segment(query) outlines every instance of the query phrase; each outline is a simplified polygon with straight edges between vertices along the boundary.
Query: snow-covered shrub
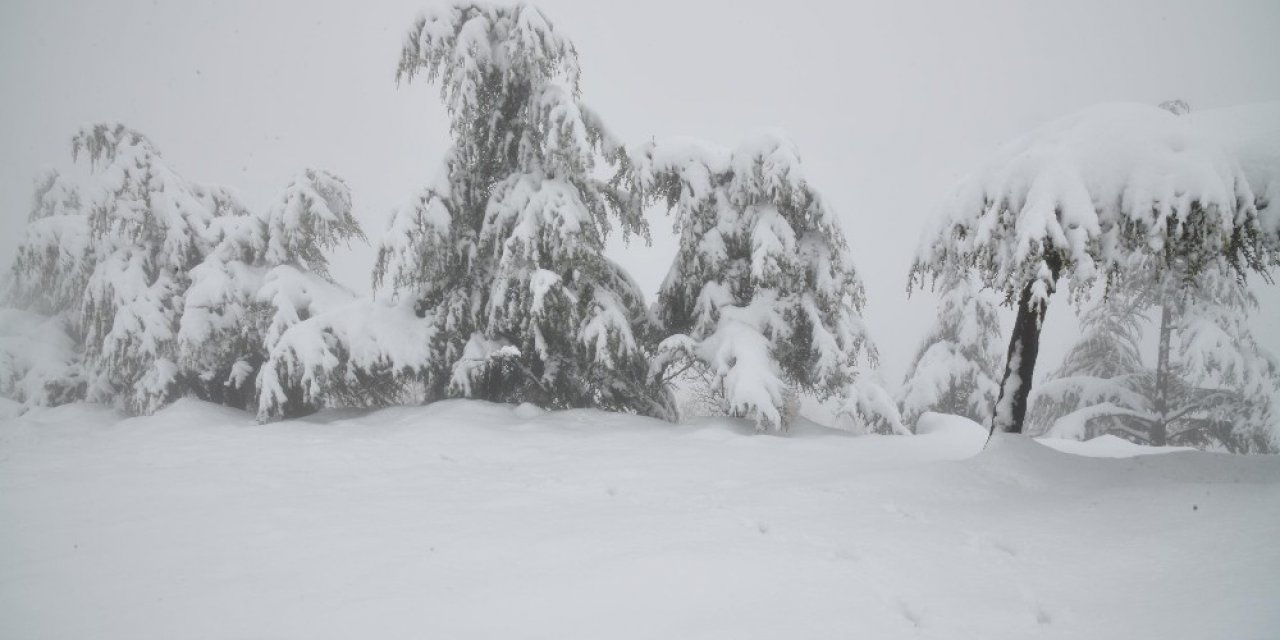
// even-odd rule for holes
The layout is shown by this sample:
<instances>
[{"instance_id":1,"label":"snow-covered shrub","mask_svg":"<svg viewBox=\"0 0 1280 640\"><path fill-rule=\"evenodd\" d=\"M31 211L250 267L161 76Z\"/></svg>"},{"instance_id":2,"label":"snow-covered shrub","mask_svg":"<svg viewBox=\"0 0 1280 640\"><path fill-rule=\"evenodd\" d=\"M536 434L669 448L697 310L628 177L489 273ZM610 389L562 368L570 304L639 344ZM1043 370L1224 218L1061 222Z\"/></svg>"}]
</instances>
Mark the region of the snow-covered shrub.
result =
<instances>
[{"instance_id":1,"label":"snow-covered shrub","mask_svg":"<svg viewBox=\"0 0 1280 640\"><path fill-rule=\"evenodd\" d=\"M83 128L71 141L78 174L74 180L55 173L38 181L31 217L6 283L6 304L35 313L7 331L2 386L28 404L48 404L82 398L115 404L133 413L149 413L185 393L243 408L252 404L256 375L272 344L289 326L353 297L328 279L324 251L337 243L363 237L351 214L351 194L340 178L310 169L293 181L275 205L261 214L250 213L231 190L189 182L166 164L147 137L120 124L102 124ZM25 353L51 353L49 366L41 369Z\"/></svg>"},{"instance_id":2,"label":"snow-covered shrub","mask_svg":"<svg viewBox=\"0 0 1280 640\"><path fill-rule=\"evenodd\" d=\"M767 132L731 151L691 141L675 140L648 143L630 153L636 190L661 201L673 212L680 243L677 256L661 288L655 311L664 338L653 363L654 376L665 381L692 365L709 372L715 394L723 399L725 412L754 419L760 429L785 429L784 410L789 393L799 391L821 399L840 398L845 413L900 429L894 403L874 401L884 393L868 394L869 380L859 380L856 368L860 360L875 363L876 352L859 317L866 298L836 219L815 189L805 181L797 151L784 136Z\"/></svg>"},{"instance_id":3,"label":"snow-covered shrub","mask_svg":"<svg viewBox=\"0 0 1280 640\"><path fill-rule=\"evenodd\" d=\"M1266 270L1274 257L1267 245L1251 187L1236 161L1213 141L1192 128L1187 119L1153 106L1122 104L1093 107L1047 125L1004 148L991 163L961 184L945 207L939 226L927 233L912 269L911 286L922 286L927 279L941 280L972 270L984 285L1004 294L1006 303L1016 305L1017 316L1007 355L1007 364L992 422L993 430L1021 432L1046 304L1062 276L1068 278L1074 300L1084 300L1099 277L1111 283L1137 255L1153 256L1156 270L1177 262L1181 271L1192 276L1224 259L1237 274Z\"/></svg>"},{"instance_id":4,"label":"snow-covered shrub","mask_svg":"<svg viewBox=\"0 0 1280 640\"><path fill-rule=\"evenodd\" d=\"M208 249L205 233L216 214L207 190L184 179L165 163L147 137L122 125L99 125L83 129L72 141L75 158L85 156L94 169L95 189L89 211L94 265L87 282L81 307L89 399L115 403L134 413L150 413L177 397L184 389L177 358L177 324L191 269L201 262Z\"/></svg>"},{"instance_id":5,"label":"snow-covered shrub","mask_svg":"<svg viewBox=\"0 0 1280 640\"><path fill-rule=\"evenodd\" d=\"M81 359L80 301L92 264L89 221L80 192L71 181L52 171L38 180L27 226L4 284L3 305L0 309L0 396L13 400L23 407L56 405L81 399L86 391Z\"/></svg>"},{"instance_id":6,"label":"snow-covered shrub","mask_svg":"<svg viewBox=\"0 0 1280 640\"><path fill-rule=\"evenodd\" d=\"M435 323L418 315L412 302L397 304L365 298L350 301L302 321L285 330L273 346L259 378L259 419L264 421L275 417L297 415L325 403L353 406L386 406L423 398L423 372L430 366L438 338Z\"/></svg>"},{"instance_id":7,"label":"snow-covered shrub","mask_svg":"<svg viewBox=\"0 0 1280 640\"><path fill-rule=\"evenodd\" d=\"M262 365L267 361L270 351L289 327L321 312L347 303L355 296L329 279L326 250L353 239L364 240L364 235L353 217L350 190L341 179L324 171L307 170L299 174L270 207L260 213L251 213L238 206L227 207L210 225L212 247L205 259L191 270L179 331L181 367L191 375L193 388L203 398L242 408L261 405L254 391ZM304 410L295 402L290 409Z\"/></svg>"},{"instance_id":8,"label":"snow-covered shrub","mask_svg":"<svg viewBox=\"0 0 1280 640\"><path fill-rule=\"evenodd\" d=\"M454 395L507 402L531 402L547 408L588 406L670 417L674 411L667 390L647 378L648 362L640 334L646 316L641 291L626 273L603 255L606 234L615 219L626 233L645 231L639 200L598 175L620 158L621 146L578 99L579 67L575 49L537 9L524 5L502 7L469 3L438 11L418 20L405 41L397 77L410 82L420 73L437 83L451 119L452 144L441 181L396 212L378 254L374 286L399 309L406 304L429 328L431 353L418 363L428 399Z\"/></svg>"},{"instance_id":9,"label":"snow-covered shrub","mask_svg":"<svg viewBox=\"0 0 1280 640\"><path fill-rule=\"evenodd\" d=\"M969 277L955 277L941 285L942 292L937 311L937 320L927 335L910 366L898 397L904 424L914 425L921 414L929 411L964 416L980 423L989 422L999 386L999 319L996 304L985 295L976 279Z\"/></svg>"},{"instance_id":10,"label":"snow-covered shrub","mask_svg":"<svg viewBox=\"0 0 1280 640\"><path fill-rule=\"evenodd\" d=\"M0 307L0 396L14 401L26 407L60 405L80 399L84 392L84 382L78 346L67 325L67 315L59 314L49 317L32 312Z\"/></svg>"}]
</instances>

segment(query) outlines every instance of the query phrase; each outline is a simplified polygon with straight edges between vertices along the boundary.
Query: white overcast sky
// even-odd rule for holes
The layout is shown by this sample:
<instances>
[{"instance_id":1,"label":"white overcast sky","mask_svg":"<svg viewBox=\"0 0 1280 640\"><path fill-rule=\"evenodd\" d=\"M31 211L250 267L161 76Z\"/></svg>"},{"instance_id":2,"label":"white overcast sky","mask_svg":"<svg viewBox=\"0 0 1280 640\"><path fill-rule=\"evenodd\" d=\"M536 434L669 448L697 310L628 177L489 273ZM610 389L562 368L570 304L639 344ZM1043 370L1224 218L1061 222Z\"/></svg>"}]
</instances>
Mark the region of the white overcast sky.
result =
<instances>
[{"instance_id":1,"label":"white overcast sky","mask_svg":"<svg viewBox=\"0 0 1280 640\"><path fill-rule=\"evenodd\" d=\"M867 321L882 351L886 376L896 384L934 312L930 296L905 296L906 272L922 226L949 187L1002 144L1047 121L1096 102L1186 100L1195 110L1280 99L1280 2L1073 1L1069 2L805 2L548 0L537 4L577 45L584 73L583 97L629 143L675 134L702 137L728 146L760 127L779 127L795 138L810 178L839 213L870 296ZM433 86L396 87L393 77L402 35L429 1L59 1L1 0L0 10L0 260L7 266L28 210L32 180L40 169L69 162L69 136L83 123L119 120L147 134L188 179L237 187L251 204L262 205L301 167L324 167L348 179L370 236L376 243L392 206L434 178L447 141L444 115ZM650 248L633 245L614 254L652 291L670 260L669 241ZM345 284L366 291L373 250L364 247L338 259L337 275ZM1063 297L1054 306L1044 369L1055 366L1073 319ZM1271 295L1256 325L1271 348L1280 349L1278 296Z\"/></svg>"}]
</instances>

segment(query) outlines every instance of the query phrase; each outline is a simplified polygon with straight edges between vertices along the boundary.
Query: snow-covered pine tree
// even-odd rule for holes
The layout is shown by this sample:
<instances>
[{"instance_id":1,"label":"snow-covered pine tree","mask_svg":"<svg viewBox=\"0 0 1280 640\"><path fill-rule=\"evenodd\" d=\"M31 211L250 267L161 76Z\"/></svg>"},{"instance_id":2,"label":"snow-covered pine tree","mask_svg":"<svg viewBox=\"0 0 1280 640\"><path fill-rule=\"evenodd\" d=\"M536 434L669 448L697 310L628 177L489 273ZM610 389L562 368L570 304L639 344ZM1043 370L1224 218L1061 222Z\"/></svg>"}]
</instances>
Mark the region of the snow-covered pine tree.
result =
<instances>
[{"instance_id":1,"label":"snow-covered pine tree","mask_svg":"<svg viewBox=\"0 0 1280 640\"><path fill-rule=\"evenodd\" d=\"M11 266L6 297L8 304L47 316L77 310L92 260L89 239L89 225L81 195L76 187L56 172L49 172L38 180L24 236Z\"/></svg>"},{"instance_id":2,"label":"snow-covered pine tree","mask_svg":"<svg viewBox=\"0 0 1280 640\"><path fill-rule=\"evenodd\" d=\"M1123 104L1094 107L1050 124L1003 149L993 163L963 183L947 205L940 226L927 234L911 270L910 287L921 286L929 278L940 280L974 269L986 286L1001 292L1017 313L998 399L992 421L992 431L1022 432L1045 309L1060 277L1068 277L1076 301L1084 300L1099 275L1111 281L1139 254L1167 264L1177 260L1191 277L1222 259L1241 277L1253 271L1264 275L1275 258L1259 222L1254 196L1238 164L1215 143L1193 130L1185 119L1153 106Z\"/></svg>"},{"instance_id":3,"label":"snow-covered pine tree","mask_svg":"<svg viewBox=\"0 0 1280 640\"><path fill-rule=\"evenodd\" d=\"M1028 419L1034 432L1085 440L1106 433L1139 429L1123 407L1140 407L1146 404L1146 390L1154 387L1151 370L1143 365L1142 347L1150 300L1143 292L1131 287L1113 286L1107 295L1080 312L1080 335L1065 356L1061 365L1031 394ZM1074 412L1072 417L1055 426L1056 420ZM1100 408L1090 412L1079 411L1087 407Z\"/></svg>"},{"instance_id":4,"label":"snow-covered pine tree","mask_svg":"<svg viewBox=\"0 0 1280 640\"><path fill-rule=\"evenodd\" d=\"M205 399L242 408L258 405L254 384L270 351L288 328L323 311L349 302L354 296L330 279L326 251L352 240L364 240L364 235L353 215L350 190L342 179L325 171L307 169L295 177L271 206L261 213L250 213L231 197L212 192L218 214L209 226L212 248L203 261L192 270L179 330L182 369L192 376L196 392ZM309 407L296 389L285 388L285 414L304 413Z\"/></svg>"},{"instance_id":5,"label":"snow-covered pine tree","mask_svg":"<svg viewBox=\"0 0 1280 640\"><path fill-rule=\"evenodd\" d=\"M883 391L871 392L871 382L856 375L859 360L875 363L876 352L859 317L866 298L837 221L817 191L805 180L796 150L784 136L768 132L730 152L695 142L675 140L647 144L630 154L638 191L662 201L673 213L680 244L675 260L662 286L654 311L664 336L652 367L656 378L665 382L692 367L707 371L727 413L753 419L760 430L782 430L788 426L787 396L798 391L823 399L840 398L844 410L864 423L878 420L901 430L896 409Z\"/></svg>"},{"instance_id":6,"label":"snow-covered pine tree","mask_svg":"<svg viewBox=\"0 0 1280 640\"><path fill-rule=\"evenodd\" d=\"M998 344L1000 331L998 312L995 302L987 298L976 278L953 274L950 280L941 284L942 293L938 306L938 319L927 335L910 366L898 397L904 424L913 426L922 413L929 411L965 416L979 423L989 422L999 388Z\"/></svg>"},{"instance_id":7,"label":"snow-covered pine tree","mask_svg":"<svg viewBox=\"0 0 1280 640\"><path fill-rule=\"evenodd\" d=\"M91 265L88 221L80 194L74 185L56 172L51 172L37 180L33 203L26 229L5 282L4 309L0 309L0 395L28 406L58 405L83 397L84 381L80 358L80 300Z\"/></svg>"},{"instance_id":8,"label":"snow-covered pine tree","mask_svg":"<svg viewBox=\"0 0 1280 640\"><path fill-rule=\"evenodd\" d=\"M1280 362L1261 349L1247 326L1247 315L1258 303L1245 284L1224 265L1210 266L1184 283L1185 274L1169 269L1158 269L1149 258L1133 265L1124 276L1116 279L1106 299L1082 315L1082 338L1073 346L1061 368L1036 391L1034 411L1038 422L1056 435L1081 438L1108 432L1143 444L1219 447L1236 452L1275 452L1277 445L1273 428L1276 415L1272 400L1280 391ZM1141 355L1142 328L1150 323L1148 314L1154 314L1158 338L1154 365L1145 364Z\"/></svg>"},{"instance_id":9,"label":"snow-covered pine tree","mask_svg":"<svg viewBox=\"0 0 1280 640\"><path fill-rule=\"evenodd\" d=\"M99 189L89 208L90 236L95 263L86 283L81 306L89 400L113 402L133 413L152 413L185 390L177 362L177 324L191 269L200 263L208 249L204 234L216 214L205 189L186 181L165 163L147 137L122 125L101 124L85 128L73 138L73 155L78 161L83 153L92 167Z\"/></svg>"},{"instance_id":10,"label":"snow-covered pine tree","mask_svg":"<svg viewBox=\"0 0 1280 640\"><path fill-rule=\"evenodd\" d=\"M452 144L441 183L397 211L378 255L374 283L397 304L409 303L432 329L429 361L420 368L428 399L454 395L505 402L528 401L547 408L594 407L670 417L675 413L669 393L647 377L648 360L639 334L646 317L641 291L626 273L603 255L605 237L615 219L626 234L646 232L639 200L598 175L621 157L622 147L579 100L579 63L573 45L535 8L521 4L508 7L466 2L419 19L405 41L397 78L410 82L420 74L437 83L451 119Z\"/></svg>"}]
</instances>

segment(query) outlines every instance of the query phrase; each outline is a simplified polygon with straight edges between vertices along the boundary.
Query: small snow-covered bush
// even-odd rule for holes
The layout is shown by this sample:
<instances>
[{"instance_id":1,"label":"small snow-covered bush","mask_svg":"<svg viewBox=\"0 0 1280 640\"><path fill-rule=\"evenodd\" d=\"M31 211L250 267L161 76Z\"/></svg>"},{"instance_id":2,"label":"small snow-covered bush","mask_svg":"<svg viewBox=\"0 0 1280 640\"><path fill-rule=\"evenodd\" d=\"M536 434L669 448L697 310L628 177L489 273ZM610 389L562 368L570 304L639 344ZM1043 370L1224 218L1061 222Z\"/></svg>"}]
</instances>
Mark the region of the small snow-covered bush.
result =
<instances>
[{"instance_id":1,"label":"small snow-covered bush","mask_svg":"<svg viewBox=\"0 0 1280 640\"><path fill-rule=\"evenodd\" d=\"M392 304L366 298L354 300L297 323L285 330L274 344L258 378L259 395L258 410L260 420L300 414L328 402L349 406L383 406L423 399L420 384L426 381L432 364L438 333L434 323L419 316L412 303Z\"/></svg>"}]
</instances>

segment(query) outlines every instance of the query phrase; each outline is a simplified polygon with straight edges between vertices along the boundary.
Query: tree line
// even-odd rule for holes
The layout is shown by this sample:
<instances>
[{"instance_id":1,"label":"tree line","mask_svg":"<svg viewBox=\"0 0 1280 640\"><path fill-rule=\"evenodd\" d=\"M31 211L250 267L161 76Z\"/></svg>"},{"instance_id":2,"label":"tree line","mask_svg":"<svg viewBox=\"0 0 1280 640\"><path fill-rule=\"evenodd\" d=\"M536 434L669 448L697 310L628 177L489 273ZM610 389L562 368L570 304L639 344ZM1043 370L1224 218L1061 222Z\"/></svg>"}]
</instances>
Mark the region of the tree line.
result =
<instances>
[{"instance_id":1,"label":"tree line","mask_svg":"<svg viewBox=\"0 0 1280 640\"><path fill-rule=\"evenodd\" d=\"M252 211L230 190L189 181L168 165L148 137L118 123L87 127L72 138L73 171L40 179L25 234L6 283L8 337L0 344L0 392L29 407L90 399L144 415L186 395L257 412L261 421L301 415L327 405L378 406L462 397L556 408L592 407L675 420L681 412L672 387L698 380L715 412L751 419L761 430L786 430L801 395L823 401L852 429L904 433L926 409L969 415L1000 430L1021 431L1026 415L1044 308L1062 278L1086 313L1082 340L1042 392L1032 421L1093 432L1110 429L1154 443L1219 444L1240 450L1265 450L1277 367L1244 329L1244 314L1256 304L1243 278L1268 275L1280 256L1266 201L1254 193L1232 157L1191 135L1175 114L1151 106L1095 110L1047 127L976 174L953 198L913 265L910 286L942 288L939 322L926 339L897 398L876 378L877 351L861 320L867 300L838 219L804 174L798 151L783 135L765 132L731 150L692 140L660 140L628 147L580 97L578 52L537 8L466 3L433 12L412 25L400 55L397 82L434 82L449 116L451 143L438 178L395 212L378 246L369 295L359 296L333 281L325 254L340 244L364 240L347 183L324 170L303 169L266 210ZM609 233L647 241L646 208L666 208L678 236L678 252L653 304L604 250ZM1139 358L1139 318L1160 309L1160 360L1150 369ZM998 308L993 291L1018 314L1003 375L997 375ZM1178 180L1147 180L1149 164Z\"/></svg>"}]
</instances>

